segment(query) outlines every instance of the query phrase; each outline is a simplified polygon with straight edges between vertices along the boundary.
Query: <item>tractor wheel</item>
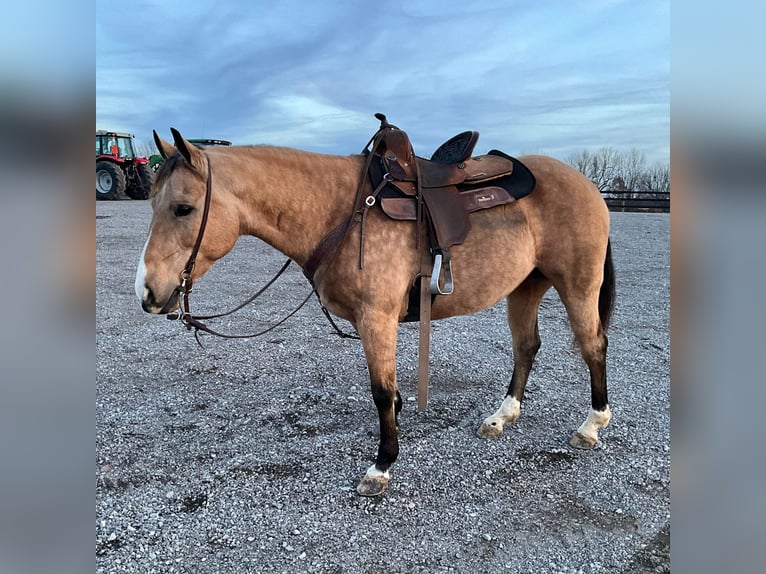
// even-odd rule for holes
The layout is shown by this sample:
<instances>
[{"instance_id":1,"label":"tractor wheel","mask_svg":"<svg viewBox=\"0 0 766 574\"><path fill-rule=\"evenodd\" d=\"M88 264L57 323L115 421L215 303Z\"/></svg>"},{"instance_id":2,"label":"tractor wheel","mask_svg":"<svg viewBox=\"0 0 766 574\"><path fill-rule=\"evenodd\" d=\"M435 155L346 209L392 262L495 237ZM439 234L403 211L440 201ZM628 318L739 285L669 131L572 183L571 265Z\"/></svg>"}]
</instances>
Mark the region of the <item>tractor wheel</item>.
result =
<instances>
[{"instance_id":1,"label":"tractor wheel","mask_svg":"<svg viewBox=\"0 0 766 574\"><path fill-rule=\"evenodd\" d=\"M147 164L140 164L135 167L136 172L136 176L134 180L134 184L127 189L126 192L129 197L136 200L144 200L148 198L153 180L153 173Z\"/></svg>"},{"instance_id":2,"label":"tractor wheel","mask_svg":"<svg viewBox=\"0 0 766 574\"><path fill-rule=\"evenodd\" d=\"M126 186L126 178L119 166L107 161L96 162L96 196L97 200L111 200L120 199L124 194Z\"/></svg>"}]
</instances>

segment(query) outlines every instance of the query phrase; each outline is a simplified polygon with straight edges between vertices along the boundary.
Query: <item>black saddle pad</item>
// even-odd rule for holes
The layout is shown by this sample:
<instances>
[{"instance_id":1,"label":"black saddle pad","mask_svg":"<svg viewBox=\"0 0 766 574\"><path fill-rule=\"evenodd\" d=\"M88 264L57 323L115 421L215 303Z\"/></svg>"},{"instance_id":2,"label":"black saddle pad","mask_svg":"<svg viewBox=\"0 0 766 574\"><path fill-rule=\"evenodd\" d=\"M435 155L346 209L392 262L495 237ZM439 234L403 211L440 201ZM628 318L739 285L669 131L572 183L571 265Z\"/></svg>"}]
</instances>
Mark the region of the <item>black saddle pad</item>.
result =
<instances>
[{"instance_id":1,"label":"black saddle pad","mask_svg":"<svg viewBox=\"0 0 766 574\"><path fill-rule=\"evenodd\" d=\"M494 185L502 187L513 197L517 200L530 194L534 190L536 183L536 179L530 170L521 161L498 150L491 150L487 155L495 155L503 157L513 162L513 170L510 175L491 182Z\"/></svg>"}]
</instances>

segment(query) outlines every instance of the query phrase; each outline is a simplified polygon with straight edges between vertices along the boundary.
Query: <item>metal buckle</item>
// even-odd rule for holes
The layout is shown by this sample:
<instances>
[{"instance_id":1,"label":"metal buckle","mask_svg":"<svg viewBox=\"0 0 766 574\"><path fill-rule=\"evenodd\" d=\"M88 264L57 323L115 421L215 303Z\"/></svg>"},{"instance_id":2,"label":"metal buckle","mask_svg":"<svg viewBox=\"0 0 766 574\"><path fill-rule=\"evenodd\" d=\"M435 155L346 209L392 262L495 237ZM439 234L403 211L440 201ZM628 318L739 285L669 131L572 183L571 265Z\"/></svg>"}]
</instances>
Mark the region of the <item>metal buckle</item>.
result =
<instances>
[{"instance_id":1,"label":"metal buckle","mask_svg":"<svg viewBox=\"0 0 766 574\"><path fill-rule=\"evenodd\" d=\"M180 286L181 293L191 293L191 287L187 288L187 284L191 282L191 271L182 271L179 276L180 282L179 288Z\"/></svg>"},{"instance_id":2,"label":"metal buckle","mask_svg":"<svg viewBox=\"0 0 766 574\"><path fill-rule=\"evenodd\" d=\"M369 195L365 200L365 205L368 207L372 207L375 205L376 201L375 197L371 195Z\"/></svg>"}]
</instances>

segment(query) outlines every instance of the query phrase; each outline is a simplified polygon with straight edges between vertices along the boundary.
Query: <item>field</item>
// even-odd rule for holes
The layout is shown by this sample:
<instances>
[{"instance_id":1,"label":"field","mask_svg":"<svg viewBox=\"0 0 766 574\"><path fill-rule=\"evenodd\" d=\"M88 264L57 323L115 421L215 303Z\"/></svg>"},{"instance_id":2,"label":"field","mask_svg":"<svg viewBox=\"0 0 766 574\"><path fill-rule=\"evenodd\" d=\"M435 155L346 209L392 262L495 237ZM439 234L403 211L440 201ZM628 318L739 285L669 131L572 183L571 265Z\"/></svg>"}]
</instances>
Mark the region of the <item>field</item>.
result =
<instances>
[{"instance_id":1,"label":"field","mask_svg":"<svg viewBox=\"0 0 766 574\"><path fill-rule=\"evenodd\" d=\"M573 344L563 307L553 290L544 298L540 316L541 348L531 376L520 418L497 440L479 440L475 432L482 420L499 406L511 375L510 340L503 303L475 315L433 323L430 403L426 412L416 413L417 326L400 327L398 377L405 406L400 417L400 452L387 493L375 499L359 498L354 488L375 455L379 425L360 342L336 337L314 300L284 325L259 340L231 341L202 336L203 349L179 324L142 312L133 289L135 269L152 213L147 201L97 202L97 333L96 542L98 573L186 573L307 572L328 573L427 572L598 573L669 572L670 466L669 214L612 213L612 239L618 291L616 312L609 335L608 370L612 423L600 433L603 441L593 452L571 449L567 440L587 415L590 393L586 368ZM248 297L280 267L283 256L254 238L246 238L196 286L191 302L196 312L225 310ZM262 300L218 327L231 332L252 331L284 315L311 290L296 266Z\"/></svg>"}]
</instances>

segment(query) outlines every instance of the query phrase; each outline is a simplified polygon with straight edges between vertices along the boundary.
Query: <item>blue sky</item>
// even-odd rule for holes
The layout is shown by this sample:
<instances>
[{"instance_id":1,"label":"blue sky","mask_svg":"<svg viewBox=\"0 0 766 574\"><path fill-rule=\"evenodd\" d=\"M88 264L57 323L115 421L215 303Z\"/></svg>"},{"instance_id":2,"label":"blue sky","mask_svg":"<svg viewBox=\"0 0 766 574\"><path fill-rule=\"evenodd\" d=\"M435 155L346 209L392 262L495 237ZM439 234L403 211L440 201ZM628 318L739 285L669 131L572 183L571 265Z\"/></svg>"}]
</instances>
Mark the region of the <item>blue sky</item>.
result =
<instances>
[{"instance_id":1,"label":"blue sky","mask_svg":"<svg viewBox=\"0 0 766 574\"><path fill-rule=\"evenodd\" d=\"M171 125L188 137L218 137L240 144L266 143L342 155L359 152L378 125L372 114L380 111L410 135L417 154L427 156L445 139L464 129L481 131L477 152L498 148L513 154L540 152L564 159L579 150L606 147L644 152L649 163L669 160L670 89L670 1L623 1L617 0L512 2L431 0L406 2L261 0L217 2L210 0L121 3L96 0L96 127L134 132L139 142L150 142L152 128L168 139Z\"/></svg>"}]
</instances>

